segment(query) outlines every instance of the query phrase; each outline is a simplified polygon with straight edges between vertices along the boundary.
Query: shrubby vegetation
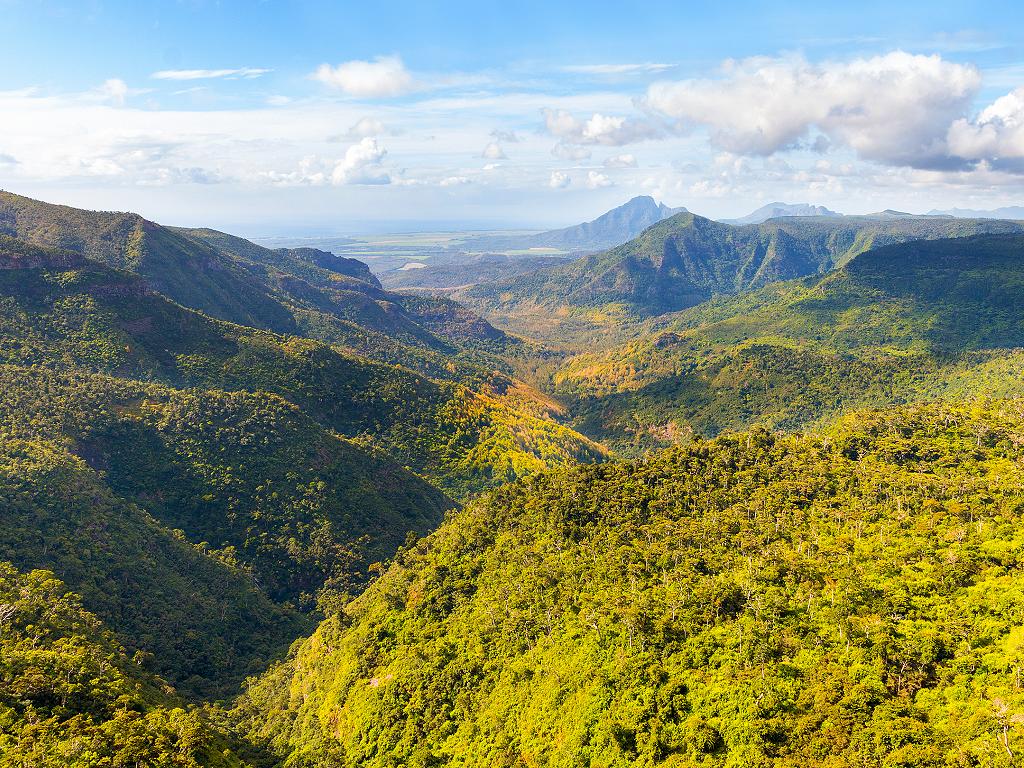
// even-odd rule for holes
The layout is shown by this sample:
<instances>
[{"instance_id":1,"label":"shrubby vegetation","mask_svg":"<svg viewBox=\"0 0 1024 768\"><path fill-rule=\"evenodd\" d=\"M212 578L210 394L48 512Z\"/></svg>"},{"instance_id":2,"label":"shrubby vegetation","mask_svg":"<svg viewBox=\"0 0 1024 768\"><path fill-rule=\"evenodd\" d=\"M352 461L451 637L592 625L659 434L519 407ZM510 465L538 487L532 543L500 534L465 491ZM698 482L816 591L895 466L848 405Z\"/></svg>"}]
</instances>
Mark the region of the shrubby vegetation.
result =
<instances>
[{"instance_id":1,"label":"shrubby vegetation","mask_svg":"<svg viewBox=\"0 0 1024 768\"><path fill-rule=\"evenodd\" d=\"M246 765L230 747L230 742L197 711L187 707L164 682L142 670L137 659L132 658L96 617L84 610L79 599L49 572L38 570L22 573L0 562L0 765L42 768L94 768L98 766L158 766L170 768L242 768Z\"/></svg>"},{"instance_id":2,"label":"shrubby vegetation","mask_svg":"<svg viewBox=\"0 0 1024 768\"><path fill-rule=\"evenodd\" d=\"M600 458L604 450L555 421L542 398L526 398L510 379L495 373L458 383L429 379L405 368L354 357L322 342L228 324L188 310L147 289L142 279L88 263L75 270L0 269L0 363L80 368L124 377L154 379L179 387L275 393L297 405L324 427L380 448L457 498L552 463ZM411 311L422 314L428 310L411 302ZM513 399L503 396L510 389L521 395Z\"/></svg>"},{"instance_id":3,"label":"shrubby vegetation","mask_svg":"<svg viewBox=\"0 0 1024 768\"><path fill-rule=\"evenodd\" d=\"M289 659L251 687L237 713L242 728L295 766L500 765L916 766L1011 765L1024 727L1022 562L1024 405L1010 402L969 407L933 406L853 415L818 436L777 436L762 429L690 444L635 461L551 472L506 486L451 518L437 533L403 552L387 574L338 616L327 621Z\"/></svg>"},{"instance_id":4,"label":"shrubby vegetation","mask_svg":"<svg viewBox=\"0 0 1024 768\"><path fill-rule=\"evenodd\" d=\"M665 440L684 439L692 431L708 435L757 423L790 429L827 420L844 411L881 404L970 396L1018 396L1023 394L1024 324L1019 298L1024 290L1024 238L1008 235L909 243L870 251L823 277L775 284L734 297L718 299L658 320L647 335L607 351L576 356L553 375L561 392L581 400L577 410L583 430L612 440L622 450L635 450Z\"/></svg>"},{"instance_id":5,"label":"shrubby vegetation","mask_svg":"<svg viewBox=\"0 0 1024 768\"><path fill-rule=\"evenodd\" d=\"M143 663L192 697L221 698L233 692L243 677L257 672L312 627L311 617L335 612L409 536L428 533L459 498L554 463L601 457L604 450L554 421L546 400L496 371L475 373L463 383L427 378L407 368L357 357L325 342L225 322L184 307L151 289L155 281L138 263L165 258L149 248L162 237L184 256L205 258L201 238L157 227L134 216L56 209L5 195L0 198L0 224L65 249L34 246L0 234L0 508L0 556L24 570L47 567L65 581ZM329 272L344 286L358 281L369 295L380 290L358 266L318 252L271 252L249 244L277 270L298 279ZM454 305L408 300L408 315L474 338L490 328ZM486 344L503 345L504 336L491 330Z\"/></svg>"},{"instance_id":6,"label":"shrubby vegetation","mask_svg":"<svg viewBox=\"0 0 1024 768\"><path fill-rule=\"evenodd\" d=\"M267 249L221 232L164 228L133 215L78 212L0 193L0 762L13 766L580 766L1011 766L1024 728L1020 667L1024 659L1024 399L1023 241L1019 235L965 237L981 231L1019 232L1019 224L941 220L790 220L730 229L686 213L605 254L482 290L477 299L538 327L554 318L578 355L562 366L560 352L508 336L450 300L385 292L363 264L311 249ZM663 442L678 445L636 460L607 462L607 449L565 426L570 414L560 402L513 377L514 370L552 376L583 428L632 453ZM246 675L251 678L236 707L226 703ZM962 238L877 247L885 243L942 236ZM698 303L685 311L649 320L644 316Z\"/></svg>"}]
</instances>

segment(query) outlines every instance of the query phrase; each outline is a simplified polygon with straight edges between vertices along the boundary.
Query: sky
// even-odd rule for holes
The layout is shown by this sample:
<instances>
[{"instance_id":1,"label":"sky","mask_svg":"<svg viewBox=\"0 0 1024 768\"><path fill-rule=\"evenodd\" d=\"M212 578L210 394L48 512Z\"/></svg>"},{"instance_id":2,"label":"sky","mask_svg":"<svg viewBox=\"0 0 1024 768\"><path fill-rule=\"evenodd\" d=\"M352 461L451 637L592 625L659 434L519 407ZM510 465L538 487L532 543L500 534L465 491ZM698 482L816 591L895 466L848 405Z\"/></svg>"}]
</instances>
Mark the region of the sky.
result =
<instances>
[{"instance_id":1,"label":"sky","mask_svg":"<svg viewBox=\"0 0 1024 768\"><path fill-rule=\"evenodd\" d=\"M849 214L892 208L914 212L1024 204L1024 4L1017 2L656 2L377 2L137 2L0 0L0 188L41 199L94 209L134 210L161 223L215 227L253 236L510 227L541 228L577 223L641 194L712 217L740 216L770 201L814 203Z\"/></svg>"}]
</instances>

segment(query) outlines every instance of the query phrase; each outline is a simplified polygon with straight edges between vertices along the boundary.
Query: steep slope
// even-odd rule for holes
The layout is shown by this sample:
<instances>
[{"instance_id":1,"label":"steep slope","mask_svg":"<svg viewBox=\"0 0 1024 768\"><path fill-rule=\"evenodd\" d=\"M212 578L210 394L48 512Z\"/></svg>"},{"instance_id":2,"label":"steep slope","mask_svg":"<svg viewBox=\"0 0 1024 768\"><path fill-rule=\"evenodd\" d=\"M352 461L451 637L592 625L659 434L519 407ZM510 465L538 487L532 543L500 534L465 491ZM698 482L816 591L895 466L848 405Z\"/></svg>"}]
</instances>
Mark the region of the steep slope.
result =
<instances>
[{"instance_id":1,"label":"steep slope","mask_svg":"<svg viewBox=\"0 0 1024 768\"><path fill-rule=\"evenodd\" d=\"M786 217L826 216L837 217L842 215L823 206L817 206L805 203L793 204L774 202L761 207L746 216L734 219L721 219L723 223L735 225L756 224L775 218Z\"/></svg>"},{"instance_id":2,"label":"steep slope","mask_svg":"<svg viewBox=\"0 0 1024 768\"><path fill-rule=\"evenodd\" d=\"M135 214L87 211L40 202L6 192L0 192L0 233L39 246L74 252L111 267L133 271L144 277L150 286L182 304L221 318L247 325L292 332L296 326L286 310L262 287L254 283L243 267L208 246L199 246L183 237Z\"/></svg>"},{"instance_id":3,"label":"steep slope","mask_svg":"<svg viewBox=\"0 0 1024 768\"><path fill-rule=\"evenodd\" d=\"M622 314L631 317L656 315L693 306L715 296L753 289L771 282L822 273L843 264L868 249L911 240L961 237L987 233L1024 233L1024 225L1015 222L927 218L815 217L774 219L763 224L734 227L687 213L664 220L623 246L561 266L493 284L477 286L461 294L477 308L513 327L518 317L544 317L555 327L567 317L605 325L615 323Z\"/></svg>"},{"instance_id":4,"label":"steep slope","mask_svg":"<svg viewBox=\"0 0 1024 768\"><path fill-rule=\"evenodd\" d=\"M551 248L568 252L595 251L613 247L631 239L650 226L677 213L684 212L684 208L673 209L661 203L657 203L649 196L637 196L591 221L568 227L527 236L512 238L492 236L466 240L461 247L471 251L490 251L523 250L533 248Z\"/></svg>"},{"instance_id":5,"label":"steep slope","mask_svg":"<svg viewBox=\"0 0 1024 768\"><path fill-rule=\"evenodd\" d=\"M313 249L267 249L245 240L212 230L193 230L163 227L134 214L85 211L0 192L0 233L34 245L74 252L110 267L139 274L149 287L182 305L217 318L251 327L320 339L382 362L403 365L435 377L460 378L483 374L503 366L498 355L516 342L476 319L468 325L460 324L458 316L448 316L446 324L433 324L405 310L403 297L383 291L364 264ZM459 326L459 341L441 334L451 326Z\"/></svg>"},{"instance_id":6,"label":"steep slope","mask_svg":"<svg viewBox=\"0 0 1024 768\"><path fill-rule=\"evenodd\" d=\"M321 342L295 337L286 337L220 322L183 308L154 293L137 277L86 262L78 269L62 270L63 251L51 254L58 268L19 269L20 262L3 256L5 243L0 239L0 264L16 267L0 269L0 363L74 367L136 379L155 378L171 385L275 393L297 405L324 427L382 448L397 460L458 497L552 463L600 458L602 450L553 419L557 406L506 377L490 375L469 383L477 388L425 378L405 369L353 357ZM436 325L455 317L453 335L472 326L472 316L453 303L409 298L410 313L425 317L437 308L441 316L428 319Z\"/></svg>"},{"instance_id":7,"label":"steep slope","mask_svg":"<svg viewBox=\"0 0 1024 768\"><path fill-rule=\"evenodd\" d=\"M46 568L54 571L83 597L89 610L103 618L141 663L172 680L191 695L227 695L239 681L283 652L293 638L310 626L307 619L274 604L261 593L244 569L196 546L158 522L141 507L118 497L98 473L67 449L65 437L38 426L42 419L58 413L51 399L44 416L25 405L47 399L34 391L38 383L5 368L0 376L6 391L1 406L5 425L0 431L0 506L3 510L0 531L0 560L9 560L22 569ZM21 397L12 397L9 389L22 385ZM35 422L35 429L25 428L25 422Z\"/></svg>"},{"instance_id":8,"label":"steep slope","mask_svg":"<svg viewBox=\"0 0 1024 768\"><path fill-rule=\"evenodd\" d=\"M649 335L603 352L576 356L555 375L560 389L583 399L578 412L587 430L640 446L661 439L685 439L690 430L711 434L760 422L790 429L848 408L940 396L959 397L972 393L1011 396L1024 394L1024 309L1024 236L990 235L967 238L914 242L871 250L823 277L773 284L753 292L711 301L654 323Z\"/></svg>"},{"instance_id":9,"label":"steep slope","mask_svg":"<svg viewBox=\"0 0 1024 768\"><path fill-rule=\"evenodd\" d=\"M1022 543L1024 408L1013 402L989 407L936 407L852 416L820 436L777 437L760 430L675 449L635 463L614 463L541 475L497 491L406 552L383 578L248 691L236 713L242 729L297 765L374 766L406 765L801 766L833 765L1011 766L1024 702L1017 673L1024 634Z\"/></svg>"},{"instance_id":10,"label":"steep slope","mask_svg":"<svg viewBox=\"0 0 1024 768\"><path fill-rule=\"evenodd\" d=\"M0 763L6 766L36 766L40 768L93 768L97 766L165 766L169 768L242 768L246 765L230 747L230 742L196 711L190 711L164 682L143 670L93 614L84 610L78 598L50 573L38 570L22 573L0 562Z\"/></svg>"},{"instance_id":11,"label":"steep slope","mask_svg":"<svg viewBox=\"0 0 1024 768\"><path fill-rule=\"evenodd\" d=\"M244 676L256 672L309 626L302 613L328 609L365 584L372 563L390 558L411 532L420 536L436 527L453 503L440 489L459 497L553 464L603 458L603 449L550 418L558 406L500 376L481 392L342 353L325 343L225 323L183 307L152 291L142 277L103 266L70 252L45 249L0 237L0 535L0 556L25 569L48 567L68 583L132 651L143 650L158 672L191 696L222 697ZM410 311L425 315L439 304L417 307L410 298ZM445 317L463 311L442 305Z\"/></svg>"}]
</instances>

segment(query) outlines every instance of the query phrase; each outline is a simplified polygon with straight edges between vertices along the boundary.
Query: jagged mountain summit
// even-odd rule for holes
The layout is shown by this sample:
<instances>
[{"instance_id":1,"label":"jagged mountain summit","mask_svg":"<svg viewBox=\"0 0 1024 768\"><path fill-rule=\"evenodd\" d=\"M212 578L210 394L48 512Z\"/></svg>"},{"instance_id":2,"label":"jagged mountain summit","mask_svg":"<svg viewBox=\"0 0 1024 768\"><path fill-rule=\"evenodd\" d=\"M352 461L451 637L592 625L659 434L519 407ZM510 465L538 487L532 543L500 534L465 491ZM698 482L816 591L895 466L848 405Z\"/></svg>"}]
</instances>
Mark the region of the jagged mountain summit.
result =
<instances>
[{"instance_id":1,"label":"jagged mountain summit","mask_svg":"<svg viewBox=\"0 0 1024 768\"><path fill-rule=\"evenodd\" d=\"M737 225L758 224L774 218L787 217L811 217L815 216L838 217L843 215L825 207L804 203L791 204L779 202L772 202L742 217L733 219L721 219L723 223Z\"/></svg>"},{"instance_id":2,"label":"jagged mountain summit","mask_svg":"<svg viewBox=\"0 0 1024 768\"><path fill-rule=\"evenodd\" d=\"M657 202L650 196L637 196L591 221L564 228L521 237L483 237L466 241L463 245L466 249L475 251L486 250L519 250L547 248L570 252L592 252L620 245L635 237L652 225L676 214L686 212L684 207L674 208Z\"/></svg>"}]
</instances>

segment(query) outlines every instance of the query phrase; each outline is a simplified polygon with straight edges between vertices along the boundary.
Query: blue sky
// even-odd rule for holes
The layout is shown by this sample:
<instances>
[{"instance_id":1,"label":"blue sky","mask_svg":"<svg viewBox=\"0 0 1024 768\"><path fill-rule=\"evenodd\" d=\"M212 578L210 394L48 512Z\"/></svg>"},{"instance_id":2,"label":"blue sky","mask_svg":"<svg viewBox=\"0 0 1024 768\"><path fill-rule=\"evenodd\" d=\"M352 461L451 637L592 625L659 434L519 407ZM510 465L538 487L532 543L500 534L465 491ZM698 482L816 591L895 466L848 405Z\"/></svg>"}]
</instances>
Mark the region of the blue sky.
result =
<instances>
[{"instance_id":1,"label":"blue sky","mask_svg":"<svg viewBox=\"0 0 1024 768\"><path fill-rule=\"evenodd\" d=\"M0 188L86 207L134 209L160 221L218 226L251 233L568 224L642 193L713 216L739 215L770 200L807 201L854 213L892 207L922 212L937 207L993 207L1024 202L1024 77L1024 14L1019 3L554 3L84 2L0 0L5 45L0 50Z\"/></svg>"}]
</instances>

